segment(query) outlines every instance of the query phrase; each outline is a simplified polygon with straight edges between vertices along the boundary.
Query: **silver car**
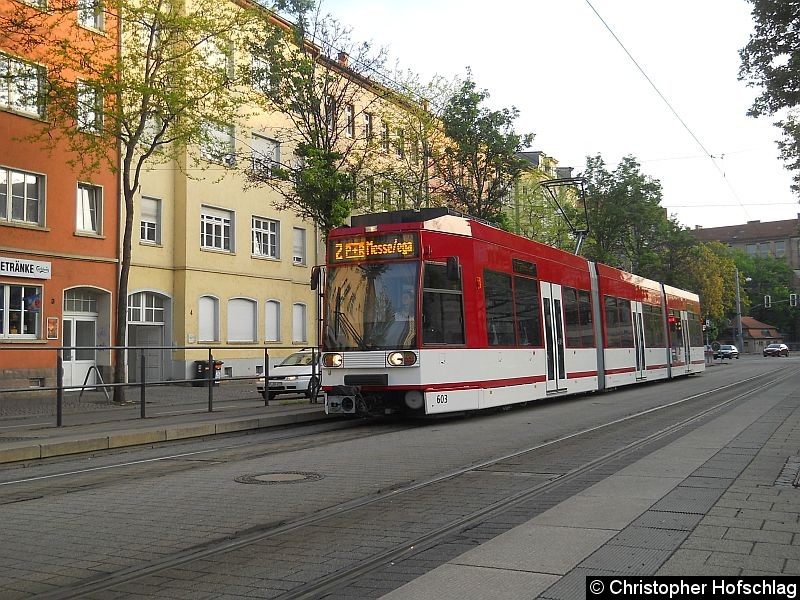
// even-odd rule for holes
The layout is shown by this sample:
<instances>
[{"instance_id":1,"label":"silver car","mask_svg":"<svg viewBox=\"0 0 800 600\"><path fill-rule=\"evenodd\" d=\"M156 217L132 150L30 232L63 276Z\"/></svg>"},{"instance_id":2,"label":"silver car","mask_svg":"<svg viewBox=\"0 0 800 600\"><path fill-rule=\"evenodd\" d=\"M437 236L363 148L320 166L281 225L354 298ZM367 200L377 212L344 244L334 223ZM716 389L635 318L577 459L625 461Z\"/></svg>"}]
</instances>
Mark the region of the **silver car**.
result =
<instances>
[{"instance_id":1,"label":"silver car","mask_svg":"<svg viewBox=\"0 0 800 600\"><path fill-rule=\"evenodd\" d=\"M278 364L270 368L268 383L263 376L257 380L257 390L266 400L270 400L279 394L302 394L311 399L319 395L321 370L318 366L316 372L312 374L312 364L315 354L318 358L321 353L304 350L289 355Z\"/></svg>"}]
</instances>

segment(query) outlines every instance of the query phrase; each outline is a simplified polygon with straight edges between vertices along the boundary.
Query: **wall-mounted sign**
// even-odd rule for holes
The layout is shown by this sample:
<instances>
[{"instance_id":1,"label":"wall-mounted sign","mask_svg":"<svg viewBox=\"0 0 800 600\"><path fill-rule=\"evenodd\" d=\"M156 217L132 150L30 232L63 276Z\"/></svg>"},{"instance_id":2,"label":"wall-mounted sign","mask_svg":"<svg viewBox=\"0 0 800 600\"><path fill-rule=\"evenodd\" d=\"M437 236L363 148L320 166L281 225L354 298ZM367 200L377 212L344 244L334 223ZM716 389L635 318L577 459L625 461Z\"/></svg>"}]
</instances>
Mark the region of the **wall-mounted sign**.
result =
<instances>
[{"instance_id":1,"label":"wall-mounted sign","mask_svg":"<svg viewBox=\"0 0 800 600\"><path fill-rule=\"evenodd\" d=\"M4 257L0 256L0 276L5 276L40 279L50 279L52 274L51 263L49 262L20 259Z\"/></svg>"}]
</instances>

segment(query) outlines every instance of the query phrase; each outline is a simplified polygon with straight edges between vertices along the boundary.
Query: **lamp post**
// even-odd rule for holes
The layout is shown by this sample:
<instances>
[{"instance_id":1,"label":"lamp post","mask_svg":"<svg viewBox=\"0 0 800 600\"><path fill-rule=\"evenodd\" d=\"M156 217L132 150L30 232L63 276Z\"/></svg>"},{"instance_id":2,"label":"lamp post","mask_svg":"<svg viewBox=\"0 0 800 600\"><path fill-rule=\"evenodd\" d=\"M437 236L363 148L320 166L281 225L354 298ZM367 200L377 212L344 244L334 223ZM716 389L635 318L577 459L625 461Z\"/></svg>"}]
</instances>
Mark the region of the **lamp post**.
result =
<instances>
[{"instance_id":1,"label":"lamp post","mask_svg":"<svg viewBox=\"0 0 800 600\"><path fill-rule=\"evenodd\" d=\"M736 331L735 335L736 339L736 345L740 352L743 351L743 343L742 322L741 307L740 288L738 267L735 268L736 288Z\"/></svg>"}]
</instances>

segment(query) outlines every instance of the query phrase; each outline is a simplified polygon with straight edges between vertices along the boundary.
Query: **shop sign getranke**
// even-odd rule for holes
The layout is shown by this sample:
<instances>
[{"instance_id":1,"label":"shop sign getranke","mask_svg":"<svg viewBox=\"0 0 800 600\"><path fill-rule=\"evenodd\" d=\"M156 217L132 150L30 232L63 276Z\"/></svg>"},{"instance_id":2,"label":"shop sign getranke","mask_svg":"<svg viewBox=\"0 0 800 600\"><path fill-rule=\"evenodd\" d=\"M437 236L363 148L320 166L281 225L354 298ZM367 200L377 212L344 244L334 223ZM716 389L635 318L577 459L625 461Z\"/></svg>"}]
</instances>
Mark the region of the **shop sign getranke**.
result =
<instances>
[{"instance_id":1,"label":"shop sign getranke","mask_svg":"<svg viewBox=\"0 0 800 600\"><path fill-rule=\"evenodd\" d=\"M40 279L50 279L52 274L51 263L43 261L37 261L4 257L0 256L0 276L5 276Z\"/></svg>"}]
</instances>

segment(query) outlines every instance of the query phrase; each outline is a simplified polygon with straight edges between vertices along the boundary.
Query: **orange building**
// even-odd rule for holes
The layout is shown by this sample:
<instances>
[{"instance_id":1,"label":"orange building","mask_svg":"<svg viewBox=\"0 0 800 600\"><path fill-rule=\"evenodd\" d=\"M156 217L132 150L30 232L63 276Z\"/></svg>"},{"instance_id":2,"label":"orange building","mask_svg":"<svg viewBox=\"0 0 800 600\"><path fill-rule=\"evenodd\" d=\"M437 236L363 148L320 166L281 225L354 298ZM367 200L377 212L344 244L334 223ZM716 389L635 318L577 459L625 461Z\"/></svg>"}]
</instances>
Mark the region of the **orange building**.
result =
<instances>
[{"instance_id":1,"label":"orange building","mask_svg":"<svg viewBox=\"0 0 800 600\"><path fill-rule=\"evenodd\" d=\"M110 353L73 347L112 345L113 309L118 269L119 237L119 179L107 168L90 173L69 166L71 156L64 142L53 147L29 139L48 125L47 74L53 67L46 43L29 43L32 38L0 36L0 388L54 386L58 349L63 346L64 385L82 385L87 376L91 384L99 371L109 381ZM78 9L64 13L45 0L0 0L0 15L22 14L31 26L30 34L47 34L54 25L65 35L84 36L89 43L95 35L107 40L116 35L114 23L105 21L99 0L78 0ZM102 110L78 113L75 125L89 130L84 135L102 135ZM77 98L88 91L81 84L81 73L75 73Z\"/></svg>"}]
</instances>

